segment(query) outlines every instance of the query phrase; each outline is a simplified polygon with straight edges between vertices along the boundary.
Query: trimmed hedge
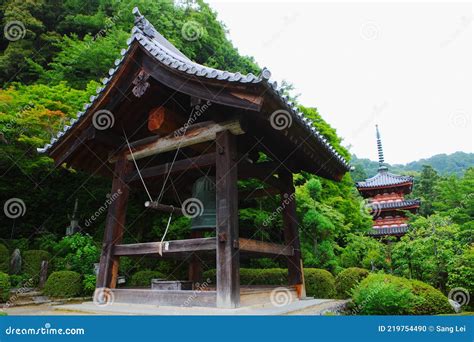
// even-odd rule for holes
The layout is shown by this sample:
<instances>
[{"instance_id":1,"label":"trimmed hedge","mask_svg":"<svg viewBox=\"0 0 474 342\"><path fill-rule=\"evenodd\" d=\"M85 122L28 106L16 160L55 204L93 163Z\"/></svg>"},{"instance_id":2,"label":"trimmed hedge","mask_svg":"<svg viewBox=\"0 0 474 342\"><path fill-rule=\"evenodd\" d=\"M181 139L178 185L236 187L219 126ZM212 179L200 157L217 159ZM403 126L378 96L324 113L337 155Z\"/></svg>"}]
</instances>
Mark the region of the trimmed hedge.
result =
<instances>
[{"instance_id":1,"label":"trimmed hedge","mask_svg":"<svg viewBox=\"0 0 474 342\"><path fill-rule=\"evenodd\" d=\"M8 274L0 272L0 302L7 302L10 296L10 279L8 275Z\"/></svg>"},{"instance_id":2,"label":"trimmed hedge","mask_svg":"<svg viewBox=\"0 0 474 342\"><path fill-rule=\"evenodd\" d=\"M72 271L58 271L52 273L47 280L44 289L45 294L50 296L55 297L67 298L74 297L80 294L82 290L82 285L81 276L79 273Z\"/></svg>"},{"instance_id":3,"label":"trimmed hedge","mask_svg":"<svg viewBox=\"0 0 474 342\"><path fill-rule=\"evenodd\" d=\"M49 261L50 259L50 255L47 251L41 250L28 250L23 253L23 273L27 274L28 276L32 278L37 282L39 279L42 261L46 260Z\"/></svg>"},{"instance_id":4,"label":"trimmed hedge","mask_svg":"<svg viewBox=\"0 0 474 342\"><path fill-rule=\"evenodd\" d=\"M342 298L343 299L351 297L351 291L364 279L369 275L369 271L365 269L356 267L351 267L341 271L336 277L335 282L336 280L336 289L338 298Z\"/></svg>"},{"instance_id":5,"label":"trimmed hedge","mask_svg":"<svg viewBox=\"0 0 474 342\"><path fill-rule=\"evenodd\" d=\"M441 314L446 313L452 313L453 309L449 303L448 299L442 292L435 288L430 285L418 280L411 280L410 283L411 283L412 291L416 296L420 297L420 301L418 301L414 307L414 314L419 315Z\"/></svg>"},{"instance_id":6,"label":"trimmed hedge","mask_svg":"<svg viewBox=\"0 0 474 342\"><path fill-rule=\"evenodd\" d=\"M139 271L132 275L130 282L131 287L132 286L145 287L151 287L151 280L154 279L163 279L165 278L163 274L161 272L157 271L147 270L142 270L144 271Z\"/></svg>"},{"instance_id":7,"label":"trimmed hedge","mask_svg":"<svg viewBox=\"0 0 474 342\"><path fill-rule=\"evenodd\" d=\"M5 245L1 244L0 245L0 272L8 273L10 264L10 256L8 248Z\"/></svg>"},{"instance_id":8,"label":"trimmed hedge","mask_svg":"<svg viewBox=\"0 0 474 342\"><path fill-rule=\"evenodd\" d=\"M307 295L319 298L334 298L336 294L335 280L331 273L322 269L307 268L304 269L306 289ZM262 269L254 269L242 268L240 271L240 285L286 285L288 282L288 273L287 269L278 268ZM216 270L212 269L204 272L203 276L204 280L210 278L212 282L215 282L216 276Z\"/></svg>"},{"instance_id":9,"label":"trimmed hedge","mask_svg":"<svg viewBox=\"0 0 474 342\"><path fill-rule=\"evenodd\" d=\"M308 296L312 296L316 298L335 298L336 296L335 278L331 273L323 269L309 268L304 269L306 292Z\"/></svg>"},{"instance_id":10,"label":"trimmed hedge","mask_svg":"<svg viewBox=\"0 0 474 342\"><path fill-rule=\"evenodd\" d=\"M382 274L372 274L360 282L358 287L354 289L352 298L355 306L352 313L366 315L431 315L452 313L453 311L446 297L438 290L427 284L417 280L410 280L405 278Z\"/></svg>"}]
</instances>

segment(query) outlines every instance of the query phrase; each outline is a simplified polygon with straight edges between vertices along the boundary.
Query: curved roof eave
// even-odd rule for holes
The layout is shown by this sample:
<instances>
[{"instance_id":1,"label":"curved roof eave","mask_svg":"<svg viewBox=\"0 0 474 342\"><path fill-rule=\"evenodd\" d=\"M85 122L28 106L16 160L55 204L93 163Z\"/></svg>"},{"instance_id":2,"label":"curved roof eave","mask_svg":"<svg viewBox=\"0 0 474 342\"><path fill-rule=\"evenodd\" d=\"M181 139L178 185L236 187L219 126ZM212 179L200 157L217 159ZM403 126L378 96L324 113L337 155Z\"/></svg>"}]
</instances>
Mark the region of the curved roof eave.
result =
<instances>
[{"instance_id":1,"label":"curved roof eave","mask_svg":"<svg viewBox=\"0 0 474 342\"><path fill-rule=\"evenodd\" d=\"M331 155L342 169L346 171L350 171L350 165L334 148L329 142L314 126L312 120L308 119L304 115L288 97L283 95L282 91L278 89L277 83L270 81L271 73L267 68L263 68L261 74L258 76L251 74L244 75L237 73L221 70L201 65L192 61L183 54L161 35L145 17L141 15L138 9L134 8L133 13L135 16L135 25L132 30L131 36L127 41L127 48L121 51L122 57L115 61L115 68L109 69L109 77L103 80L103 86L98 88L95 95L90 97L90 102L84 105L84 111L78 112L76 118L70 120L69 124L64 126L51 141L42 148L36 149L40 153L47 153L60 142L70 129L82 122L87 115L89 108L94 107L95 103L104 93L110 81L117 73L135 41L143 48L156 58L156 60L168 67L187 74L208 79L214 79L218 81L246 84L251 83L257 84L261 83L269 89L273 95L278 98L282 106L295 118L298 123L308 131Z\"/></svg>"}]
</instances>

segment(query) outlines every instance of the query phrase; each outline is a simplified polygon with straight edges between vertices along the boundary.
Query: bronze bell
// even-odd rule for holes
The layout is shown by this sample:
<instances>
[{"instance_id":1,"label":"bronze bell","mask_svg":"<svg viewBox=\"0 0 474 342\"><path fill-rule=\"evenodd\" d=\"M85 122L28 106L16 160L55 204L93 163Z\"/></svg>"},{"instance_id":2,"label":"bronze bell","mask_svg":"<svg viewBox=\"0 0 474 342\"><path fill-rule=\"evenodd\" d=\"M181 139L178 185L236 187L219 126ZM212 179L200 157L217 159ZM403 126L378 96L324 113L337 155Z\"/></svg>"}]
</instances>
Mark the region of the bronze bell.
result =
<instances>
[{"instance_id":1,"label":"bronze bell","mask_svg":"<svg viewBox=\"0 0 474 342\"><path fill-rule=\"evenodd\" d=\"M191 219L191 229L193 230L216 229L216 194L215 179L216 178L212 177L205 176L198 179L194 184L192 190L192 197L202 204L202 209L201 214L197 215Z\"/></svg>"}]
</instances>

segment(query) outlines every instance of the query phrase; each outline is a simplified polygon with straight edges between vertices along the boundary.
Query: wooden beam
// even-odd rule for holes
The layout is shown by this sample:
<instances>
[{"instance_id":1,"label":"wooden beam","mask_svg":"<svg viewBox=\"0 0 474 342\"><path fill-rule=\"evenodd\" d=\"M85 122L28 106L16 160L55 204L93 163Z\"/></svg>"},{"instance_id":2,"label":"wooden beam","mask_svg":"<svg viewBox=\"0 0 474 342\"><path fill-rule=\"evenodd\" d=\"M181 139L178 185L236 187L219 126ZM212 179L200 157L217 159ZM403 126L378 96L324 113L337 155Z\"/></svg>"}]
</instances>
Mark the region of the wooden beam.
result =
<instances>
[{"instance_id":1,"label":"wooden beam","mask_svg":"<svg viewBox=\"0 0 474 342\"><path fill-rule=\"evenodd\" d=\"M211 251L216 249L216 237L210 237L208 238L200 238L179 240L163 241L162 251L164 257L167 254L202 251ZM113 252L114 256L128 256L151 255L158 255L160 242L146 242L148 243L125 244L115 245Z\"/></svg>"},{"instance_id":2,"label":"wooden beam","mask_svg":"<svg viewBox=\"0 0 474 342\"><path fill-rule=\"evenodd\" d=\"M146 201L145 203L145 207L147 208L154 209L160 211L181 215L183 215L183 211L181 207L176 207L171 205L167 205L158 203L156 201L150 202L152 201Z\"/></svg>"},{"instance_id":3,"label":"wooden beam","mask_svg":"<svg viewBox=\"0 0 474 342\"><path fill-rule=\"evenodd\" d=\"M235 308L240 306L240 285L239 262L239 250L235 243L238 239L239 234L238 223L237 157L238 157L237 150L236 137L229 131L218 132L216 138L216 215L217 248L216 257L217 307L226 308Z\"/></svg>"},{"instance_id":4,"label":"wooden beam","mask_svg":"<svg viewBox=\"0 0 474 342\"><path fill-rule=\"evenodd\" d=\"M117 161L115 166L113 182L112 183L111 198L117 196L110 205L108 211L105 226L102 250L100 260L99 271L96 284L96 288L115 288L118 271L119 259L114 256L113 249L114 245L121 243L124 229L126 214L126 210L129 194L129 189L124 180L125 175L131 170L131 163L122 158Z\"/></svg>"},{"instance_id":5,"label":"wooden beam","mask_svg":"<svg viewBox=\"0 0 474 342\"><path fill-rule=\"evenodd\" d=\"M287 257L288 273L290 285L295 285L298 293L301 298L306 296L303 274L299 234L298 229L298 221L296 211L296 206L295 189L293 183L293 178L290 172L282 170L279 174L281 181L286 185L286 189L281 193L281 205L283 217L285 245L294 247L294 255Z\"/></svg>"},{"instance_id":6,"label":"wooden beam","mask_svg":"<svg viewBox=\"0 0 474 342\"><path fill-rule=\"evenodd\" d=\"M235 135L243 134L245 133L238 119L230 121L219 123L211 123L203 127L199 127L194 129L188 128L184 134L182 134L178 131L161 138L156 139L149 143L141 145L133 145L132 149L135 159L140 159L161 153L176 150L178 147L181 148L217 139L216 136L219 132L228 131ZM128 160L133 160L129 150L125 150L123 153ZM118 157L112 157L110 161L115 162Z\"/></svg>"},{"instance_id":7,"label":"wooden beam","mask_svg":"<svg viewBox=\"0 0 474 342\"><path fill-rule=\"evenodd\" d=\"M239 238L239 248L241 252L252 252L262 254L276 255L289 256L294 256L294 248L291 246L287 246L279 244L243 238Z\"/></svg>"},{"instance_id":8,"label":"wooden beam","mask_svg":"<svg viewBox=\"0 0 474 342\"><path fill-rule=\"evenodd\" d=\"M141 174L144 179L151 178L155 178L162 177L168 174L184 172L186 171L215 165L215 152L212 153L204 154L199 156L175 161L173 165L173 163L168 163L160 165L147 168L141 170ZM136 171L126 178L126 182L131 182L135 181L140 180L139 173Z\"/></svg>"},{"instance_id":9,"label":"wooden beam","mask_svg":"<svg viewBox=\"0 0 474 342\"><path fill-rule=\"evenodd\" d=\"M212 307L216 307L216 291L203 291L169 290L134 289L124 289L121 288L112 290L114 297L114 302L117 303L140 304L166 306L191 306Z\"/></svg>"}]
</instances>

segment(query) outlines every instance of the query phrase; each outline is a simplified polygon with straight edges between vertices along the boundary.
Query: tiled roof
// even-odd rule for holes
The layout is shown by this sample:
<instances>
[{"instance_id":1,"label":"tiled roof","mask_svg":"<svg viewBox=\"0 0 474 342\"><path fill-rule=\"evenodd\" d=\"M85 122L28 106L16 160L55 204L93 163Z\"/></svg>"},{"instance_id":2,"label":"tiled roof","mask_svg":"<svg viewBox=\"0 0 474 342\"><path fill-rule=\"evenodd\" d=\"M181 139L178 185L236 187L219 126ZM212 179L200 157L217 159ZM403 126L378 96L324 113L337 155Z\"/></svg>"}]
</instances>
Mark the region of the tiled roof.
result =
<instances>
[{"instance_id":1,"label":"tiled roof","mask_svg":"<svg viewBox=\"0 0 474 342\"><path fill-rule=\"evenodd\" d=\"M84 104L84 111L78 112L76 119L72 119L51 141L42 148L38 148L38 152L45 153L58 143L71 127L79 123L85 117L88 110L104 93L104 90L119 68L130 50L133 43L137 42L153 56L157 61L175 70L201 78L210 79L226 82L233 82L241 84L251 83L255 84L260 83L266 86L270 92L278 98L280 103L308 133L312 134L342 167L346 170L350 170L350 165L330 144L327 139L320 134L314 126L312 121L304 116L298 109L288 96L284 96L283 91L277 87L277 83L270 81L271 74L269 70L264 68L259 76L251 74L244 75L237 73L215 69L195 63L188 58L183 54L159 33L145 17L141 15L138 9L134 8L133 13L135 16L135 26L133 27L131 36L127 41L128 47L120 52L122 57L115 61L115 67L109 70L109 77L102 82L104 86L97 89L97 95L91 96L90 103Z\"/></svg>"},{"instance_id":2,"label":"tiled roof","mask_svg":"<svg viewBox=\"0 0 474 342\"><path fill-rule=\"evenodd\" d=\"M393 235L404 234L408 231L409 227L409 225L400 225L398 226L393 226L389 227L377 228L372 229L369 233L369 235L374 236Z\"/></svg>"},{"instance_id":3,"label":"tiled roof","mask_svg":"<svg viewBox=\"0 0 474 342\"><path fill-rule=\"evenodd\" d=\"M385 168L381 168L375 176L364 181L358 182L356 184L357 188L368 188L384 186L388 186L401 184L409 182L413 182L413 177L407 176L398 175L388 172Z\"/></svg>"},{"instance_id":4,"label":"tiled roof","mask_svg":"<svg viewBox=\"0 0 474 342\"><path fill-rule=\"evenodd\" d=\"M419 206L421 202L420 201L419 199L411 199L409 200L396 201L384 202L374 202L370 203L370 207L372 207L374 211L375 210L393 209L402 208L406 207Z\"/></svg>"}]
</instances>

